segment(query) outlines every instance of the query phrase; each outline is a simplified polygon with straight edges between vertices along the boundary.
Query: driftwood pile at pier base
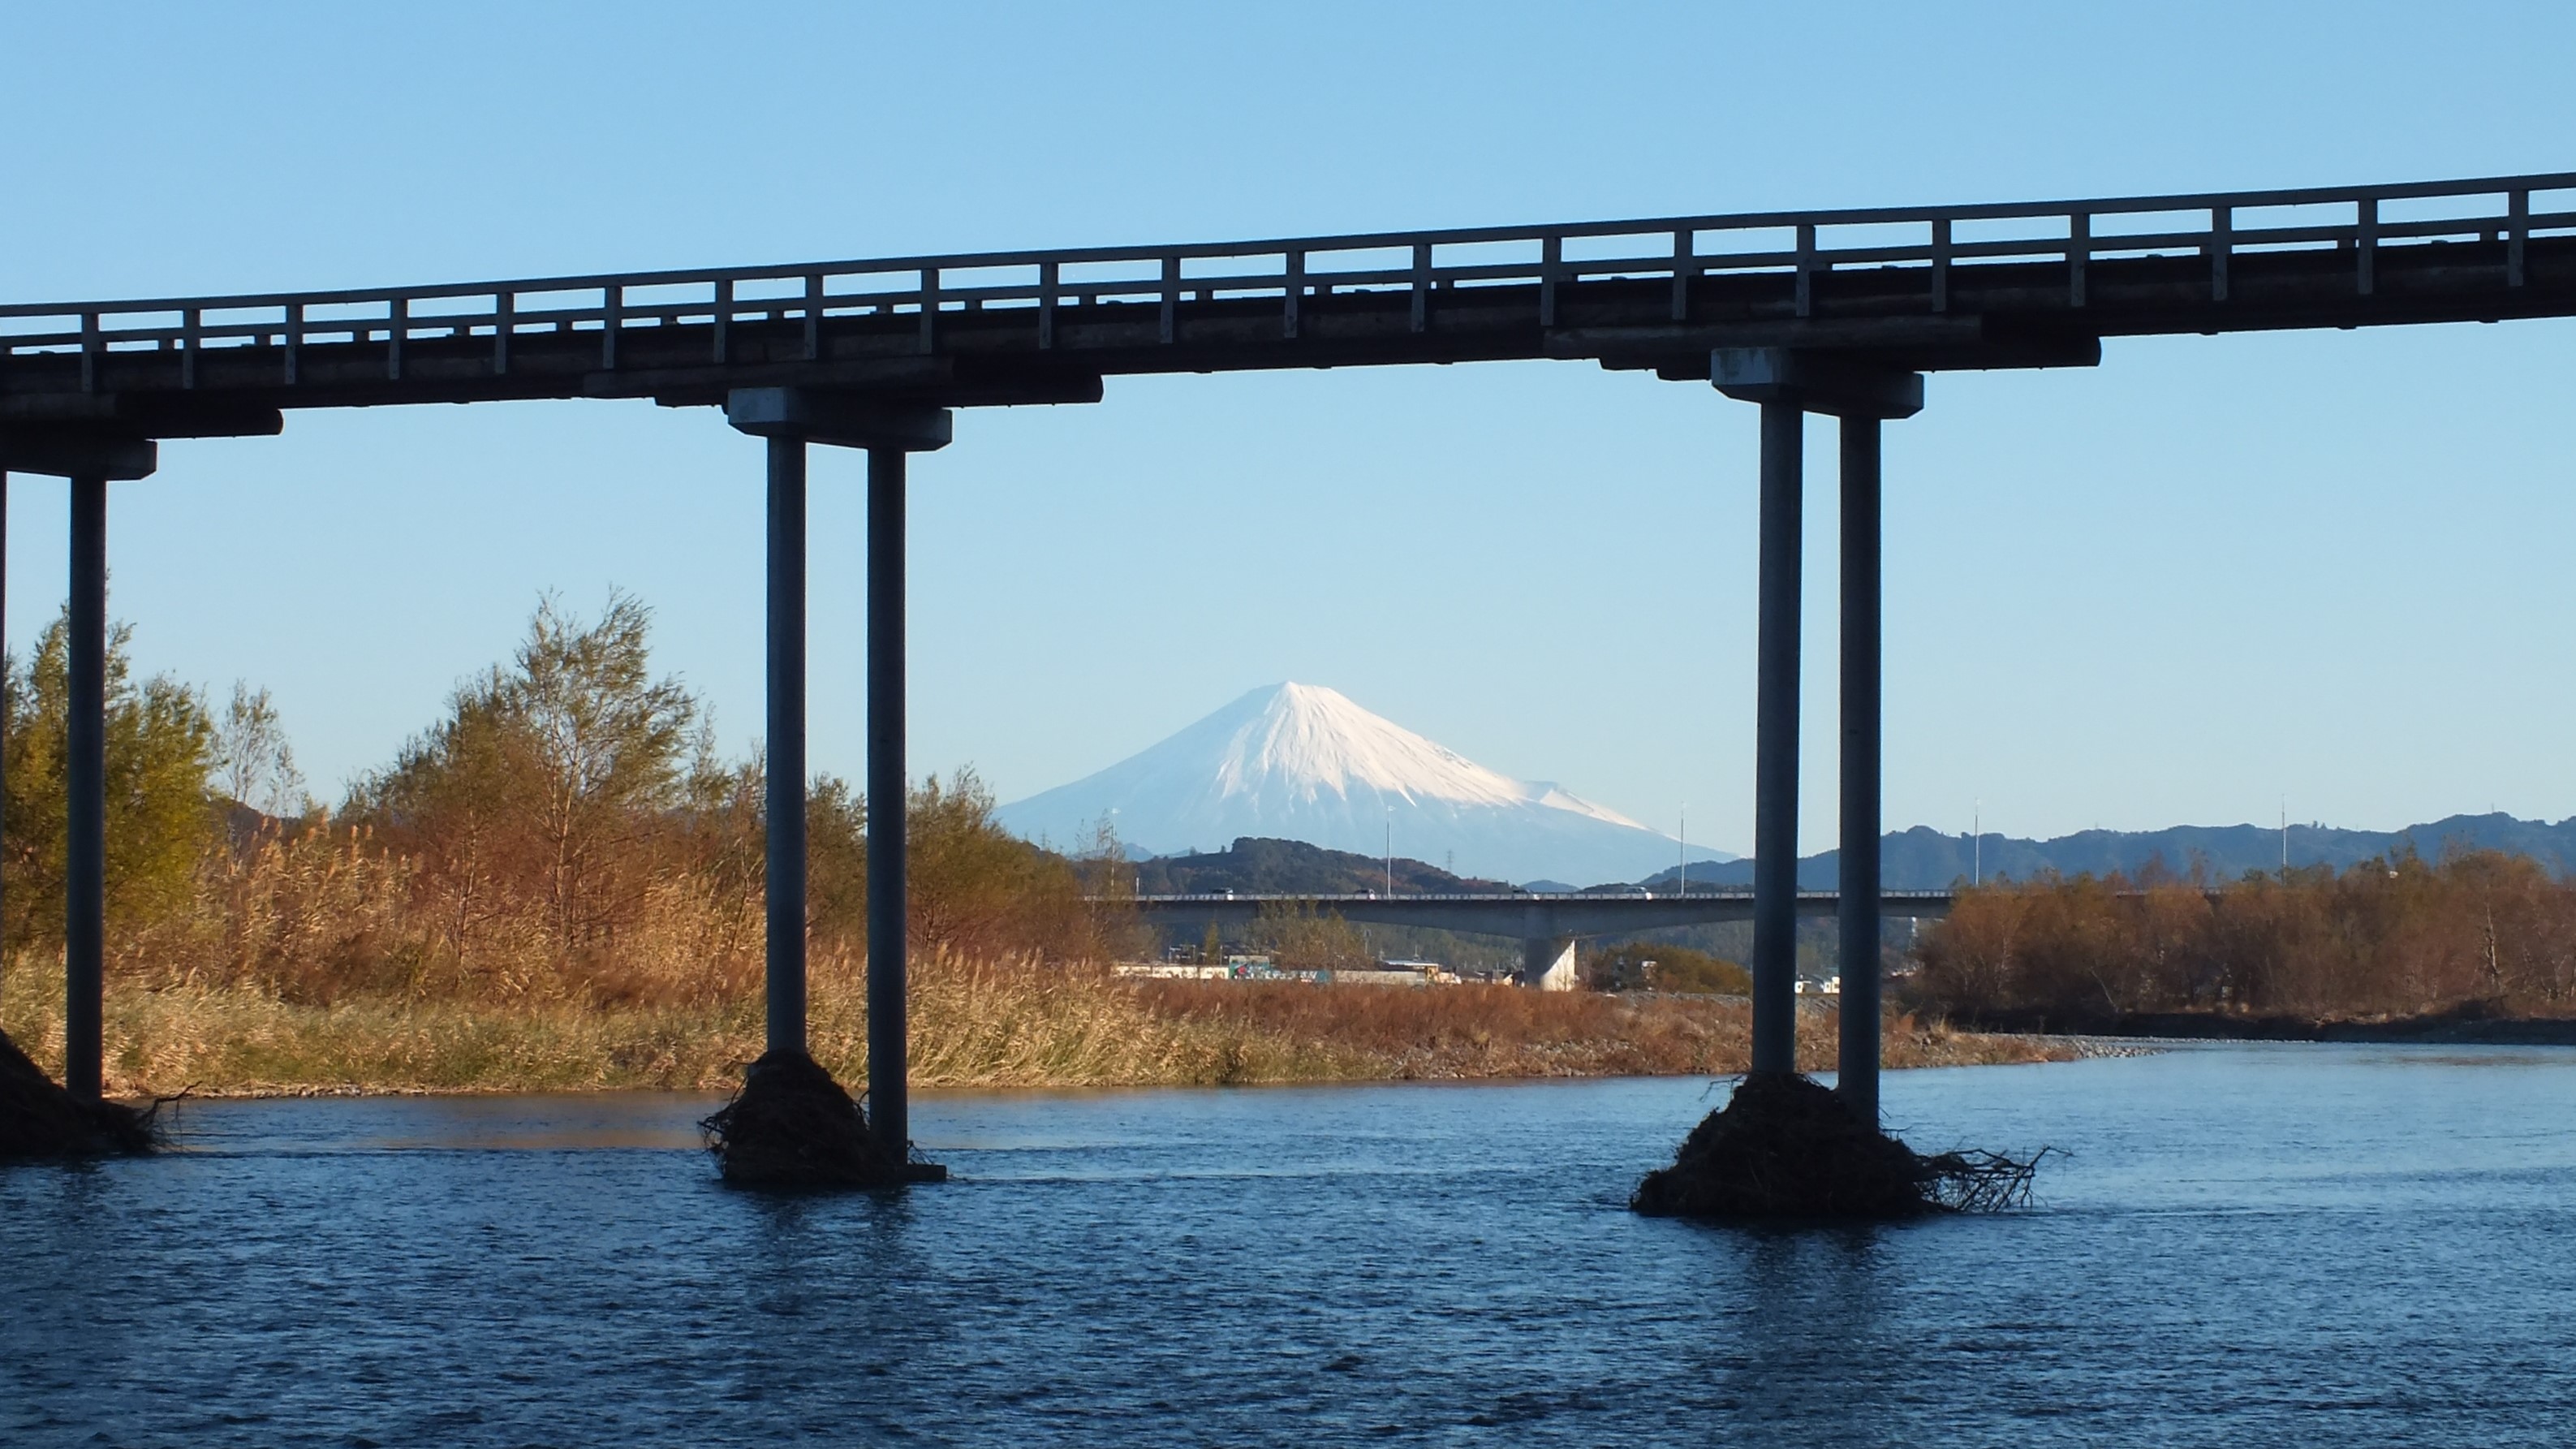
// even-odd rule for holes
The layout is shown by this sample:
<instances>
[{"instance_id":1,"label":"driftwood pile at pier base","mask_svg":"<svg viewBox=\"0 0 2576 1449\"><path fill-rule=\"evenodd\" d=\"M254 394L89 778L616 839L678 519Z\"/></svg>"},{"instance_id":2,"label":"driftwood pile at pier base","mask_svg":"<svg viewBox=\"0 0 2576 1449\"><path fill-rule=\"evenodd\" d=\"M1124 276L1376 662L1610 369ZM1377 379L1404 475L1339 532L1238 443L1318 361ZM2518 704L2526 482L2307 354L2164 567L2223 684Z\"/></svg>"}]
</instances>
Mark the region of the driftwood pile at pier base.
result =
<instances>
[{"instance_id":1,"label":"driftwood pile at pier base","mask_svg":"<svg viewBox=\"0 0 2576 1449\"><path fill-rule=\"evenodd\" d=\"M1726 1105L1703 1120L1680 1146L1674 1164L1646 1175L1630 1202L1640 1214L1738 1221L1815 1219L1896 1220L1943 1212L1996 1210L2025 1204L2036 1163L1979 1152L1920 1155L1851 1108L1838 1094L1802 1075L1776 1072L1749 1075L1740 1081Z\"/></svg>"},{"instance_id":2,"label":"driftwood pile at pier base","mask_svg":"<svg viewBox=\"0 0 2576 1449\"><path fill-rule=\"evenodd\" d=\"M744 1086L731 1102L700 1124L726 1183L773 1189L864 1188L891 1186L918 1178L903 1156L884 1152L872 1136L859 1104L828 1072L804 1052L770 1052L747 1067Z\"/></svg>"},{"instance_id":3,"label":"driftwood pile at pier base","mask_svg":"<svg viewBox=\"0 0 2576 1449\"><path fill-rule=\"evenodd\" d=\"M5 1035L0 1032L0 1162L45 1159L68 1159L145 1153L156 1145L152 1113L113 1101L83 1101L52 1080Z\"/></svg>"}]
</instances>

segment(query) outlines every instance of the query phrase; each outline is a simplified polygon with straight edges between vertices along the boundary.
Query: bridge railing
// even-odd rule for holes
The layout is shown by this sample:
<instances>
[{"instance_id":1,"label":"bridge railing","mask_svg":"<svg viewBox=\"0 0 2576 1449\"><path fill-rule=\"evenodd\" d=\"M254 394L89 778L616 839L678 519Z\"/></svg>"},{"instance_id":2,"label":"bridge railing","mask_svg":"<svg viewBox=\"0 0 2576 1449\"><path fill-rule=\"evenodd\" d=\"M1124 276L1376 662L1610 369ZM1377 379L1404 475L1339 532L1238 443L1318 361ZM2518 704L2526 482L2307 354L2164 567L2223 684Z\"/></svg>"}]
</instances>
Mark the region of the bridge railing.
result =
<instances>
[{"instance_id":1,"label":"bridge railing","mask_svg":"<svg viewBox=\"0 0 2576 1449\"><path fill-rule=\"evenodd\" d=\"M1348 292L1411 293L1413 327L1424 330L1437 293L1502 286L1536 288L1541 325L1552 327L1558 288L1605 280L1670 282L1673 318L1687 321L1691 281L1730 273L1787 275L1804 316L1815 275L1853 267L1928 267L1932 309L1945 310L1951 268L2019 262L2063 266L2068 306L2084 306L2088 263L2153 255L2204 257L2213 300L2227 299L2231 258L2287 250L2349 250L2357 294L2372 292L2376 257L2391 248L2462 239L2504 243L2504 286L2523 285L2523 250L2531 237L2576 235L2576 172L2400 184L1910 208L1824 209L1258 240L1178 246L1108 247L881 258L783 266L636 272L403 287L114 301L0 304L0 357L78 353L89 385L98 359L115 353L280 347L289 384L302 346L383 345L390 377L401 377L406 342L489 338L495 370L506 372L514 340L551 334L595 335L602 369L616 368L620 335L673 326L707 329L710 362L727 362L735 326L802 322L808 357L822 355L821 333L832 319L914 317L922 352L936 351L943 318L990 310L1034 311L1040 348L1057 346L1059 316L1111 304L1159 306L1162 342L1175 342L1178 307L1208 301L1267 302L1278 309L1282 338L1295 339L1306 302Z\"/></svg>"}]
</instances>

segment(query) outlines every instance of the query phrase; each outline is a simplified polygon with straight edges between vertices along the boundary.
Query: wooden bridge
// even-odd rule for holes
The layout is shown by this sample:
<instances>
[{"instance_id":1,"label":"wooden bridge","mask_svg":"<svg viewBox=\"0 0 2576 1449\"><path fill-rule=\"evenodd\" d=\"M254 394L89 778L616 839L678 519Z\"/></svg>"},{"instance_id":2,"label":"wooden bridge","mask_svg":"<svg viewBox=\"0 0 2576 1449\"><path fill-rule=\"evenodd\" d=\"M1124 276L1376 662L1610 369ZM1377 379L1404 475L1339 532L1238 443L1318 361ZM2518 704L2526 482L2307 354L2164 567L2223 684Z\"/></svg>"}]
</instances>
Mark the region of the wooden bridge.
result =
<instances>
[{"instance_id":1,"label":"wooden bridge","mask_svg":"<svg viewBox=\"0 0 2576 1449\"><path fill-rule=\"evenodd\" d=\"M2576 172L2374 186L1954 206L1701 215L1573 224L940 256L232 296L0 304L0 489L11 469L71 479L68 1085L98 1094L103 911L106 484L153 473L165 439L274 434L293 409L542 398L650 398L671 406L723 406L733 426L767 439L769 479L769 1034L773 1050L804 1043L804 459L809 442L868 448L868 798L903 797L903 510L906 454L947 445L955 407L1098 401L1109 375L1554 358L1716 386L1762 407L1753 1066L1787 1070L1792 1024L1802 413L1842 418L1842 1091L1876 1108L1880 422L1919 410L1928 370L2095 365L2104 337L2476 321L2576 314ZM886 810L870 821L871 1104L878 1133L905 1142L902 819Z\"/></svg>"}]
</instances>

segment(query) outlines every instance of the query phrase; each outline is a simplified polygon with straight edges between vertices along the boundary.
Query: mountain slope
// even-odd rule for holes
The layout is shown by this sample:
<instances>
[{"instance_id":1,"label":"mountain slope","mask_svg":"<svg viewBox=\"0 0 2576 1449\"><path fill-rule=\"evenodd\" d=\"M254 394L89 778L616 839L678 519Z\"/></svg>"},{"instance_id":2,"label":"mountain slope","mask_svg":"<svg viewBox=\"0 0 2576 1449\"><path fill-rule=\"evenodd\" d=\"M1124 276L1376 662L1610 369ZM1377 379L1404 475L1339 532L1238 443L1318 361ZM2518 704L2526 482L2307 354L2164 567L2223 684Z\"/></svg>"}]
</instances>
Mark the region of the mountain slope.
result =
<instances>
[{"instance_id":1,"label":"mountain slope","mask_svg":"<svg viewBox=\"0 0 2576 1449\"><path fill-rule=\"evenodd\" d=\"M1078 844L1106 816L1123 843L1162 854L1223 847L1240 837L1278 837L1368 856L1394 851L1465 874L1510 880L1549 876L1585 882L1627 880L1675 862L1679 844L1672 838L1545 782L1518 782L1365 710L1332 689L1289 683L1254 691L1154 746L1091 776L1000 808L998 820L1017 834L1062 848ZM1721 852L1694 850L1693 859L1727 860Z\"/></svg>"},{"instance_id":2,"label":"mountain slope","mask_svg":"<svg viewBox=\"0 0 2576 1449\"><path fill-rule=\"evenodd\" d=\"M1882 882L1888 889L1941 889L1972 877L2026 879L2042 872L2134 875L2153 860L2181 875L2200 867L2213 882L2224 883L2249 872L2277 870L2284 854L2281 830L2249 824L2230 826L2188 826L2141 832L2091 830L2044 841L1988 834L1974 848L1968 835L1946 835L1921 826L1882 837ZM2560 876L2576 873L2576 817L2554 824L2496 814L2455 816L2389 833L2294 824L2287 831L2288 859L2294 867L2326 865L2339 869L2412 850L2431 859L2450 849L2489 849L2530 857ZM1802 857L1797 872L1801 888L1830 889L1836 885L1838 851ZM1751 885L1750 860L1691 869L1691 884ZM1669 882L1669 867L1655 879Z\"/></svg>"},{"instance_id":3,"label":"mountain slope","mask_svg":"<svg viewBox=\"0 0 2576 1449\"><path fill-rule=\"evenodd\" d=\"M1356 894L1392 890L1393 894L1498 893L1513 889L1506 881L1458 877L1429 864L1399 856L1390 865L1383 857L1329 850L1302 842L1277 839L1239 838L1223 851L1155 857L1135 865L1135 889L1141 894Z\"/></svg>"}]
</instances>

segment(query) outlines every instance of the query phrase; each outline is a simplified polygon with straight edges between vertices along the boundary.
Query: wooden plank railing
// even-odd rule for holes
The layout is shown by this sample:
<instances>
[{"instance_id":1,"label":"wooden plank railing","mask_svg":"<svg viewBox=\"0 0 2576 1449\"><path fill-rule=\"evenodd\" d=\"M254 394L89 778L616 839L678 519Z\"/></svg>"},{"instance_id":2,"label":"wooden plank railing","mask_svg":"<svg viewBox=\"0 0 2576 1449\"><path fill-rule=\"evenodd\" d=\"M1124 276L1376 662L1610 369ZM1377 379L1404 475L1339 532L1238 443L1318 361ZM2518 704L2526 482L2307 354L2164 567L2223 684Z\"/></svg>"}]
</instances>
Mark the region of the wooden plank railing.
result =
<instances>
[{"instance_id":1,"label":"wooden plank railing","mask_svg":"<svg viewBox=\"0 0 2576 1449\"><path fill-rule=\"evenodd\" d=\"M937 349L941 313L1032 308L1040 348L1056 347L1069 311L1119 301L1159 306L1163 341L1175 341L1177 308L1192 302L1266 300L1278 306L1282 339L1295 339L1309 299L1361 291L1410 293L1417 331L1436 292L1502 286L1536 287L1542 324L1551 326L1560 289L1602 279L1668 280L1676 319L1686 319L1690 283L1704 277L1767 272L1791 277L1804 316L1815 276L1850 267L1927 267L1932 310L1946 309L1960 270L2003 263L2062 265L2070 307L2086 305L2089 268L2103 260L2155 255L2206 257L2212 300L2227 300L2231 259L2257 252L2349 250L2356 296L2374 292L2383 252L2442 240L2504 242L2506 287L2521 287L2529 238L2576 235L2576 172L2389 185L1914 208L1833 209L1257 240L1185 246L1077 248L324 291L94 302L0 304L0 357L78 352L88 379L105 353L280 347L290 376L299 351L327 345L383 345L390 377L401 378L406 341L490 337L495 371L506 371L514 337L597 331L603 369L618 366L618 334L659 327L707 326L720 363L735 323L802 321L810 356L830 318L917 315L923 350Z\"/></svg>"}]
</instances>

